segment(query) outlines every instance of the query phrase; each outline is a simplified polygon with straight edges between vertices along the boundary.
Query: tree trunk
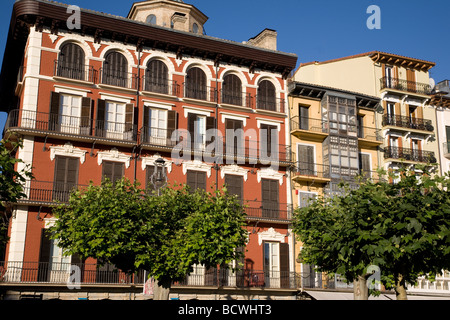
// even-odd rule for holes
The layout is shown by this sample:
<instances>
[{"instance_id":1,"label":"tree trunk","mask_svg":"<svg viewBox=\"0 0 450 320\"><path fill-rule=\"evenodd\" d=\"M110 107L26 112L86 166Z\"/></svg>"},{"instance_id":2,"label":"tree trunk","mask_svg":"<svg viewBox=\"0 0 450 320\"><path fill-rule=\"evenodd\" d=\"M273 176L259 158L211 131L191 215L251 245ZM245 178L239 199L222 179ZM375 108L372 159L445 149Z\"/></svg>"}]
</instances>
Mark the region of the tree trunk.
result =
<instances>
[{"instance_id":1,"label":"tree trunk","mask_svg":"<svg viewBox=\"0 0 450 320\"><path fill-rule=\"evenodd\" d=\"M155 281L155 284L153 290L153 300L169 300L169 296L171 285L171 281L165 281L159 282L161 281Z\"/></svg>"},{"instance_id":2,"label":"tree trunk","mask_svg":"<svg viewBox=\"0 0 450 320\"><path fill-rule=\"evenodd\" d=\"M405 284L405 280L404 280L402 275L400 273L397 278L396 285L395 289L396 295L397 300L408 300L407 297L406 287Z\"/></svg>"},{"instance_id":3,"label":"tree trunk","mask_svg":"<svg viewBox=\"0 0 450 320\"><path fill-rule=\"evenodd\" d=\"M368 295L367 278L364 276L358 276L358 278L354 280L354 300L368 300L369 294Z\"/></svg>"}]
</instances>

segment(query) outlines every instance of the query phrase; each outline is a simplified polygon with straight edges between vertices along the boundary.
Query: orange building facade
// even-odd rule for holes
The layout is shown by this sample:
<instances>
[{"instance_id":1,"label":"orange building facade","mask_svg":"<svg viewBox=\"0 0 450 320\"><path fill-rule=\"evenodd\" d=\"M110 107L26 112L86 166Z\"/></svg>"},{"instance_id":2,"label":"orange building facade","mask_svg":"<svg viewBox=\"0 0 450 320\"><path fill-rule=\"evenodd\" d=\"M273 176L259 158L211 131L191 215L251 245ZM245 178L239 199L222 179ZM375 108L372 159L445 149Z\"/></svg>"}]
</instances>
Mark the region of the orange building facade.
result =
<instances>
[{"instance_id":1,"label":"orange building facade","mask_svg":"<svg viewBox=\"0 0 450 320\"><path fill-rule=\"evenodd\" d=\"M105 177L113 180L125 177L149 188L156 188L151 177L156 167L155 160L162 158L168 184L185 183L194 188L213 190L225 185L247 205L248 241L242 275L227 275L221 285L251 289L270 288L276 290L294 289L294 243L289 224L292 210L290 176L289 169L293 160L290 148L287 77L296 64L297 56L274 50L274 31L267 29L245 44L213 38L200 34L207 19L196 7L177 1L145 1L134 4L127 18L80 9L80 28L70 29L66 23L71 14L66 5L40 0L23 0L16 2L2 70L2 108L9 114L4 134L23 137L23 147L16 155L25 162L19 166L31 165L34 179L25 183L26 197L14 206L10 219L10 241L4 254L5 267L12 264L23 270L28 263L35 272L29 280L56 283L52 268L65 269L64 264L82 263L85 268L95 264L95 260L77 261L76 257L65 257L44 231L54 222L51 206L55 201L66 202L72 188L101 183ZM195 283L199 288L216 283L223 276L211 275L199 265L187 284ZM158 18L168 16L159 10L163 7L171 11L171 26L158 25ZM16 272L11 279L17 282L24 281L24 272ZM169 9L156 3L170 5Z\"/></svg>"}]
</instances>

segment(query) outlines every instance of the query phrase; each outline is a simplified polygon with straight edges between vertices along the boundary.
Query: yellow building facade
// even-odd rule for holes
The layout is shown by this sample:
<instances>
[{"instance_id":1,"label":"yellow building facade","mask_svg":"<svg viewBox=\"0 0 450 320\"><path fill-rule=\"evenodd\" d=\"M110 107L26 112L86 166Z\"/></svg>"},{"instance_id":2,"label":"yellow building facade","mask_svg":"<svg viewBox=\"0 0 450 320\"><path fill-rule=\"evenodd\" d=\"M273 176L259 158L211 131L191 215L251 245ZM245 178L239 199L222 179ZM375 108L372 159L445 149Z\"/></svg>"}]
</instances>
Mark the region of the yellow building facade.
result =
<instances>
[{"instance_id":1,"label":"yellow building facade","mask_svg":"<svg viewBox=\"0 0 450 320\"><path fill-rule=\"evenodd\" d=\"M436 136L436 113L434 107L430 105L432 94L433 81L430 77L429 70L436 65L432 62L377 51L321 62L311 62L300 65L293 78L296 81L348 90L380 98L380 104L376 109L374 116L376 128L381 130L382 138L382 153L380 165L386 169L397 170L401 163L411 166L418 164L431 163L436 164L439 152ZM374 120L363 116L364 127Z\"/></svg>"},{"instance_id":2,"label":"yellow building facade","mask_svg":"<svg viewBox=\"0 0 450 320\"><path fill-rule=\"evenodd\" d=\"M294 208L307 206L309 200L319 196L326 196L336 194L340 192L338 185L341 181L356 183L355 178L361 174L369 178L377 178L375 172L379 165L379 148L382 143L380 131L376 128L376 111L380 104L380 98L365 94L318 85L295 81L291 81L289 85L289 94L291 147L295 157L295 163L291 174L292 196ZM295 268L302 276L303 287L322 287L325 283L320 276L313 271L313 267L297 262ZM294 255L298 256L302 243L296 243ZM326 283L330 284L329 278Z\"/></svg>"}]
</instances>

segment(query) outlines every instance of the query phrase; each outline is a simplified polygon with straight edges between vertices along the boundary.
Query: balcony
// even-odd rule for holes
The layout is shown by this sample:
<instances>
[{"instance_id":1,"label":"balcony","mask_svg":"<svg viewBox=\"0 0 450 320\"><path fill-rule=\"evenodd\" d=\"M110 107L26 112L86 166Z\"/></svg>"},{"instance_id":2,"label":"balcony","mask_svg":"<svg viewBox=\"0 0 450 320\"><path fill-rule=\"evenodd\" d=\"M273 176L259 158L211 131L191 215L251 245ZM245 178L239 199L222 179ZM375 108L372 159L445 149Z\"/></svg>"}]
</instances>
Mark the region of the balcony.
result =
<instances>
[{"instance_id":1,"label":"balcony","mask_svg":"<svg viewBox=\"0 0 450 320\"><path fill-rule=\"evenodd\" d=\"M161 78L162 79L157 79L144 76L142 78L142 88L141 88L144 93L153 93L174 96L178 96L180 92L180 86L177 82Z\"/></svg>"},{"instance_id":2,"label":"balcony","mask_svg":"<svg viewBox=\"0 0 450 320\"><path fill-rule=\"evenodd\" d=\"M369 127L358 127L358 133L357 131L358 139L358 143L360 147L375 147L380 146L383 142L383 138L379 130Z\"/></svg>"},{"instance_id":3,"label":"balcony","mask_svg":"<svg viewBox=\"0 0 450 320\"><path fill-rule=\"evenodd\" d=\"M183 97L185 98L203 101L215 103L219 102L218 101L218 94L217 89L213 87L205 86L195 83L186 82L184 83L183 84Z\"/></svg>"},{"instance_id":4,"label":"balcony","mask_svg":"<svg viewBox=\"0 0 450 320\"><path fill-rule=\"evenodd\" d=\"M411 149L407 148L391 147L386 147L384 150L384 159L391 159L402 160L406 162L411 162L432 163L436 163L437 161L434 152L418 150Z\"/></svg>"},{"instance_id":5,"label":"balcony","mask_svg":"<svg viewBox=\"0 0 450 320\"><path fill-rule=\"evenodd\" d=\"M306 118L300 118L296 116L290 119L290 123L291 129L291 134L300 139L305 140L321 142L325 140L325 139L329 134L329 130L326 122L320 119Z\"/></svg>"},{"instance_id":6,"label":"balcony","mask_svg":"<svg viewBox=\"0 0 450 320\"><path fill-rule=\"evenodd\" d=\"M119 88L134 90L138 90L138 78L135 73L123 72L119 70L115 70L108 68L100 68L99 71L100 75L100 79L99 84Z\"/></svg>"},{"instance_id":7,"label":"balcony","mask_svg":"<svg viewBox=\"0 0 450 320\"><path fill-rule=\"evenodd\" d=\"M309 182L326 183L331 181L330 174L330 166L321 164L302 162L296 162L295 166L292 172L292 179L297 182Z\"/></svg>"},{"instance_id":8,"label":"balcony","mask_svg":"<svg viewBox=\"0 0 450 320\"><path fill-rule=\"evenodd\" d=\"M263 220L281 222L286 222L290 222L293 209L292 205L283 203L270 203L262 201L244 201L245 210L248 220Z\"/></svg>"},{"instance_id":9,"label":"balcony","mask_svg":"<svg viewBox=\"0 0 450 320\"><path fill-rule=\"evenodd\" d=\"M285 100L274 96L258 95L255 97L256 101L256 109L258 110L273 111L271 112L285 113Z\"/></svg>"},{"instance_id":10,"label":"balcony","mask_svg":"<svg viewBox=\"0 0 450 320\"><path fill-rule=\"evenodd\" d=\"M98 140L99 137L105 142L122 142L128 144L137 142L137 126L132 124L95 120L89 117L82 117L70 116L17 109L10 111L5 125L5 129L25 134L33 133L39 136L45 136L62 137L80 140L89 141Z\"/></svg>"},{"instance_id":11,"label":"balcony","mask_svg":"<svg viewBox=\"0 0 450 320\"><path fill-rule=\"evenodd\" d=\"M382 124L384 126L393 126L399 128L404 128L408 129L425 131L429 132L433 132L434 128L432 125L432 121L430 120L423 119L397 115L388 115L383 115Z\"/></svg>"},{"instance_id":12,"label":"balcony","mask_svg":"<svg viewBox=\"0 0 450 320\"><path fill-rule=\"evenodd\" d=\"M144 269L131 275L116 269L111 265L101 266L96 264L76 263L20 262L9 261L0 263L0 283L7 285L13 285L17 284L26 285L38 284L42 286L48 285L54 287L58 285L65 286L74 281L73 270L79 270L79 283L80 287L86 286L91 288L95 285L112 285L116 287L143 286L146 280ZM186 287L193 288L213 287L220 288L235 288L239 289L250 288L279 289L290 289L297 290L301 285L301 277L299 273L278 271L267 271L248 269L233 271L227 269L195 267L193 272L182 281L174 282L171 286L181 288Z\"/></svg>"},{"instance_id":13,"label":"balcony","mask_svg":"<svg viewBox=\"0 0 450 320\"><path fill-rule=\"evenodd\" d=\"M70 195L72 191L87 187L87 185L70 184L66 183L54 182L31 180L25 182L23 189L23 193L26 194L26 198L20 200L17 202L24 204L51 205L57 203L64 203L68 202Z\"/></svg>"},{"instance_id":14,"label":"balcony","mask_svg":"<svg viewBox=\"0 0 450 320\"><path fill-rule=\"evenodd\" d=\"M97 70L95 70L93 66L87 65L82 65L64 62L55 59L54 66L54 77L58 77L68 79L93 83L97 82Z\"/></svg>"},{"instance_id":15,"label":"balcony","mask_svg":"<svg viewBox=\"0 0 450 320\"><path fill-rule=\"evenodd\" d=\"M421 95L431 95L432 87L428 84L420 83L412 81L403 80L399 79L386 77L382 77L380 80L381 87L380 85L381 90L392 90L409 93Z\"/></svg>"}]
</instances>

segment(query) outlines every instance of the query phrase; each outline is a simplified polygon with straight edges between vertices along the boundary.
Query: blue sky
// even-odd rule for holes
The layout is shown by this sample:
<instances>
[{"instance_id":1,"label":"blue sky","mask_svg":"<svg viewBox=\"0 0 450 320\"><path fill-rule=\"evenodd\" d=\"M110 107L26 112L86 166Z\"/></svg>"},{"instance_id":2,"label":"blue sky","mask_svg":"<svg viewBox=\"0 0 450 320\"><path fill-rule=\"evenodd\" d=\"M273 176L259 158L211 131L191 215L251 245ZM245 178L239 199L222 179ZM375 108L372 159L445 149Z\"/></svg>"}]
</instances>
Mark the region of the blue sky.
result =
<instances>
[{"instance_id":1,"label":"blue sky","mask_svg":"<svg viewBox=\"0 0 450 320\"><path fill-rule=\"evenodd\" d=\"M240 42L245 41L256 35L266 27L278 31L278 50L298 54L299 62L321 61L377 50L435 62L436 66L430 72L432 78L437 82L450 78L450 42L447 38L448 30L448 15L450 11L450 1L446 0L325 0L231 0L223 1L199 0L184 1L194 5L210 18L204 27L207 35ZM134 0L58 0L58 1L88 9L123 16L127 15ZM11 14L14 0L0 0L0 57L2 61ZM381 11L381 30L368 30L366 23L371 15L366 12L369 5L377 5ZM0 129L3 129L5 114L0 114Z\"/></svg>"}]
</instances>

